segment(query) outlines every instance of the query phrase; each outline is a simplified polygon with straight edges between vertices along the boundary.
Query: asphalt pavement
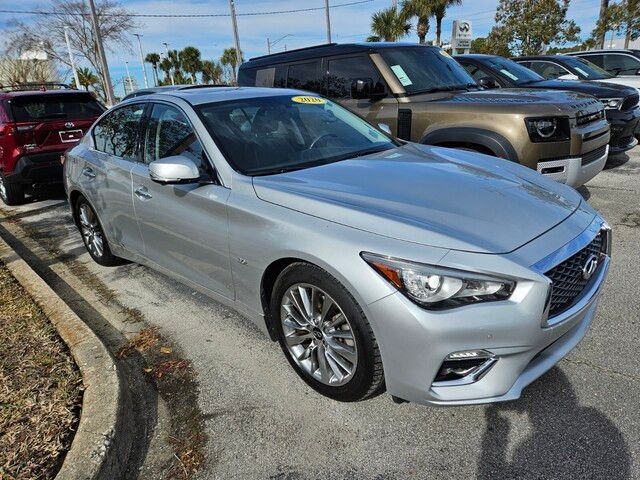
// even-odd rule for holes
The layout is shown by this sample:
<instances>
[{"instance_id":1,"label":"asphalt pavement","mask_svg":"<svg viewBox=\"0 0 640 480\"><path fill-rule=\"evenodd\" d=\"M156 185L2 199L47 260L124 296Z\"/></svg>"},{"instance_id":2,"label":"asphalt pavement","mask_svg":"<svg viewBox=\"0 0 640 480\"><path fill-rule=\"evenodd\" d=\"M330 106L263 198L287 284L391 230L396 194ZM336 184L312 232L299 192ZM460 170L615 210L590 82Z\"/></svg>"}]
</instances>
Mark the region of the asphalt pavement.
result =
<instances>
[{"instance_id":1,"label":"asphalt pavement","mask_svg":"<svg viewBox=\"0 0 640 480\"><path fill-rule=\"evenodd\" d=\"M519 401L486 406L439 408L409 404L395 405L387 394L356 404L336 403L317 394L305 385L289 366L280 349L240 315L162 275L136 264L107 269L94 264L85 252L62 195L54 193L38 201L0 212L0 233L10 218L29 232L48 232L37 237L60 262L75 257L117 296L119 303L140 312L146 323L158 327L163 335L177 345L195 368L198 386L197 401L205 422L207 436L206 462L196 478L209 479L291 479L521 478L640 479L640 254L640 146L633 151L612 161L610 166L580 191L614 228L613 262L595 322L583 342L552 370L527 388Z\"/></svg>"}]
</instances>

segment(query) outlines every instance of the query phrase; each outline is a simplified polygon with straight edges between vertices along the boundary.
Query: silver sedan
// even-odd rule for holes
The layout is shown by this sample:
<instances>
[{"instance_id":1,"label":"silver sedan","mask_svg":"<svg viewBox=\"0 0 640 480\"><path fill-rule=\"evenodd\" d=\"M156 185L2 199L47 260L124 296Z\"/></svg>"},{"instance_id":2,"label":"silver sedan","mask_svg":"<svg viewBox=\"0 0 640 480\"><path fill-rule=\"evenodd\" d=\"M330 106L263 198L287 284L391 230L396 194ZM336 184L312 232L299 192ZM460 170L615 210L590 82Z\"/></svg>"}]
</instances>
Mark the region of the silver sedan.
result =
<instances>
[{"instance_id":1,"label":"silver sedan","mask_svg":"<svg viewBox=\"0 0 640 480\"><path fill-rule=\"evenodd\" d=\"M93 259L105 267L132 260L158 270L240 311L282 347L286 359L304 381L321 394L340 401L359 401L387 390L396 401L453 405L518 399L523 388L554 365L582 339L592 321L610 260L611 232L604 220L571 188L546 179L528 168L480 154L399 142L328 99L295 90L248 88L199 88L159 93L124 102L103 115L65 159L65 186L77 226Z\"/></svg>"}]
</instances>

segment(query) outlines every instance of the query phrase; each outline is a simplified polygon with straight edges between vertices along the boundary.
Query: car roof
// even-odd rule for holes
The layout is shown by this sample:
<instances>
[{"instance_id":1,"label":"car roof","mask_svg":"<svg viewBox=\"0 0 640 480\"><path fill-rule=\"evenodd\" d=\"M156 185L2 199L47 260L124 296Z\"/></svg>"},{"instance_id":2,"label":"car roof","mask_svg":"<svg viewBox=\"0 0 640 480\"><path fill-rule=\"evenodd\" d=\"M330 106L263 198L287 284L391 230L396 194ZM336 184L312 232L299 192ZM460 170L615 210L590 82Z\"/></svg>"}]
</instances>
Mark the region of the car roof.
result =
<instances>
[{"instance_id":1,"label":"car roof","mask_svg":"<svg viewBox=\"0 0 640 480\"><path fill-rule=\"evenodd\" d=\"M241 68L246 68L283 63L290 63L295 61L324 56L328 56L353 53L368 52L387 48L410 47L439 48L433 46L407 42L361 42L359 43L349 43L341 44L333 43L318 45L261 56L252 58L248 61L242 64Z\"/></svg>"},{"instance_id":2,"label":"car roof","mask_svg":"<svg viewBox=\"0 0 640 480\"><path fill-rule=\"evenodd\" d=\"M571 52L567 52L566 55L571 56L581 54L592 54L596 53L600 54L607 53L631 53L635 55L640 54L640 50L636 49L599 49L595 50L591 50Z\"/></svg>"},{"instance_id":3,"label":"car roof","mask_svg":"<svg viewBox=\"0 0 640 480\"><path fill-rule=\"evenodd\" d=\"M74 95L81 94L86 95L91 93L83 90L72 89L70 88L68 89L63 89L41 90L40 89L28 90L0 91L0 98L27 96L66 95Z\"/></svg>"},{"instance_id":4,"label":"car roof","mask_svg":"<svg viewBox=\"0 0 640 480\"><path fill-rule=\"evenodd\" d=\"M569 58L573 58L571 56L563 54L557 55L540 55L522 56L513 58L514 61L521 60L561 60ZM574 60L576 59L571 59Z\"/></svg>"},{"instance_id":5,"label":"car roof","mask_svg":"<svg viewBox=\"0 0 640 480\"><path fill-rule=\"evenodd\" d=\"M192 89L177 89L160 91L145 97L144 99L137 97L126 101L134 102L144 100L160 99L170 97L175 97L180 98L193 105L196 105L254 98L259 98L283 96L307 95L318 96L317 94L292 89L276 88L254 87L225 87L203 86L202 88Z\"/></svg>"},{"instance_id":6,"label":"car roof","mask_svg":"<svg viewBox=\"0 0 640 480\"><path fill-rule=\"evenodd\" d=\"M455 60L456 59L465 59L478 60L496 58L505 58L498 55L488 54L464 54L462 55L454 55Z\"/></svg>"}]
</instances>

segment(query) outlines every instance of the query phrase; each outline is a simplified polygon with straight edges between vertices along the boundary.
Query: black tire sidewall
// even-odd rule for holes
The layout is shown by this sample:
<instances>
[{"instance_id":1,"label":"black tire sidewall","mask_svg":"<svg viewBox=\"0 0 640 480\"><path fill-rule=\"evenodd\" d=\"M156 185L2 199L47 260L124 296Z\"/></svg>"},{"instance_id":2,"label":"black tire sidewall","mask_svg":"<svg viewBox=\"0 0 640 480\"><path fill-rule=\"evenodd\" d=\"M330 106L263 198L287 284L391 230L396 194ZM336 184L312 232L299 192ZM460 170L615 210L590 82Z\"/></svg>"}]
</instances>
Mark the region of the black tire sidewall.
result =
<instances>
[{"instance_id":1,"label":"black tire sidewall","mask_svg":"<svg viewBox=\"0 0 640 480\"><path fill-rule=\"evenodd\" d=\"M286 268L277 279L274 287L270 304L271 308L271 317L274 323L277 338L282 350L290 364L302 379L315 390L328 397L336 400L348 402L362 400L370 392L374 374L375 353L374 343L367 320L362 310L356 301L341 283L327 272L316 266L305 263L296 263ZM296 363L286 345L280 315L280 307L282 299L288 288L297 283L305 283L318 287L331 296L338 304L347 317L356 341L358 359L355 373L349 382L341 386L332 386L326 385L313 378Z\"/></svg>"},{"instance_id":2,"label":"black tire sidewall","mask_svg":"<svg viewBox=\"0 0 640 480\"><path fill-rule=\"evenodd\" d=\"M8 182L6 177L0 172L0 178L4 185L6 193L6 197L2 197L0 194L0 199L8 206L14 206L19 205L24 202L24 185L19 184L15 184Z\"/></svg>"},{"instance_id":3,"label":"black tire sidewall","mask_svg":"<svg viewBox=\"0 0 640 480\"><path fill-rule=\"evenodd\" d=\"M82 205L87 205L91 210L97 221L103 238L103 256L97 256L90 250L82 233L82 229L80 224L78 225L86 250L95 262L103 266L113 266L119 264L118 258L112 254L101 222L95 210L85 197L81 196L76 200L75 207L75 212L79 224L80 221L80 209Z\"/></svg>"}]
</instances>

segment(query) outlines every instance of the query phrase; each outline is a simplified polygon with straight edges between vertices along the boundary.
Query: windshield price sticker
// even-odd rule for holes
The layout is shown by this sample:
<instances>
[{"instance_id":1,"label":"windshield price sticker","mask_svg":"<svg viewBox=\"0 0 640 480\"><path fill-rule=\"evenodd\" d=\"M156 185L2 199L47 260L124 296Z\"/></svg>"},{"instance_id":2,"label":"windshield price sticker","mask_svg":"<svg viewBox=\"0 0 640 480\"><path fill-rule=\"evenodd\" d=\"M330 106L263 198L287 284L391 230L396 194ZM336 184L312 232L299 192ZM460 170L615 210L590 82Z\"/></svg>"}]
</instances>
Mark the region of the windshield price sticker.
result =
<instances>
[{"instance_id":1,"label":"windshield price sticker","mask_svg":"<svg viewBox=\"0 0 640 480\"><path fill-rule=\"evenodd\" d=\"M515 81L519 80L518 79L518 77L512 74L512 73L505 69L501 69L500 72L502 73L506 76L510 78Z\"/></svg>"},{"instance_id":2,"label":"windshield price sticker","mask_svg":"<svg viewBox=\"0 0 640 480\"><path fill-rule=\"evenodd\" d=\"M400 65L392 65L391 69L398 79L402 85L403 86L407 86L412 85L412 82L406 73Z\"/></svg>"},{"instance_id":3,"label":"windshield price sticker","mask_svg":"<svg viewBox=\"0 0 640 480\"><path fill-rule=\"evenodd\" d=\"M326 100L322 98L310 96L294 96L296 97L292 97L292 101L297 103L306 104L312 104L319 105L326 104Z\"/></svg>"}]
</instances>

